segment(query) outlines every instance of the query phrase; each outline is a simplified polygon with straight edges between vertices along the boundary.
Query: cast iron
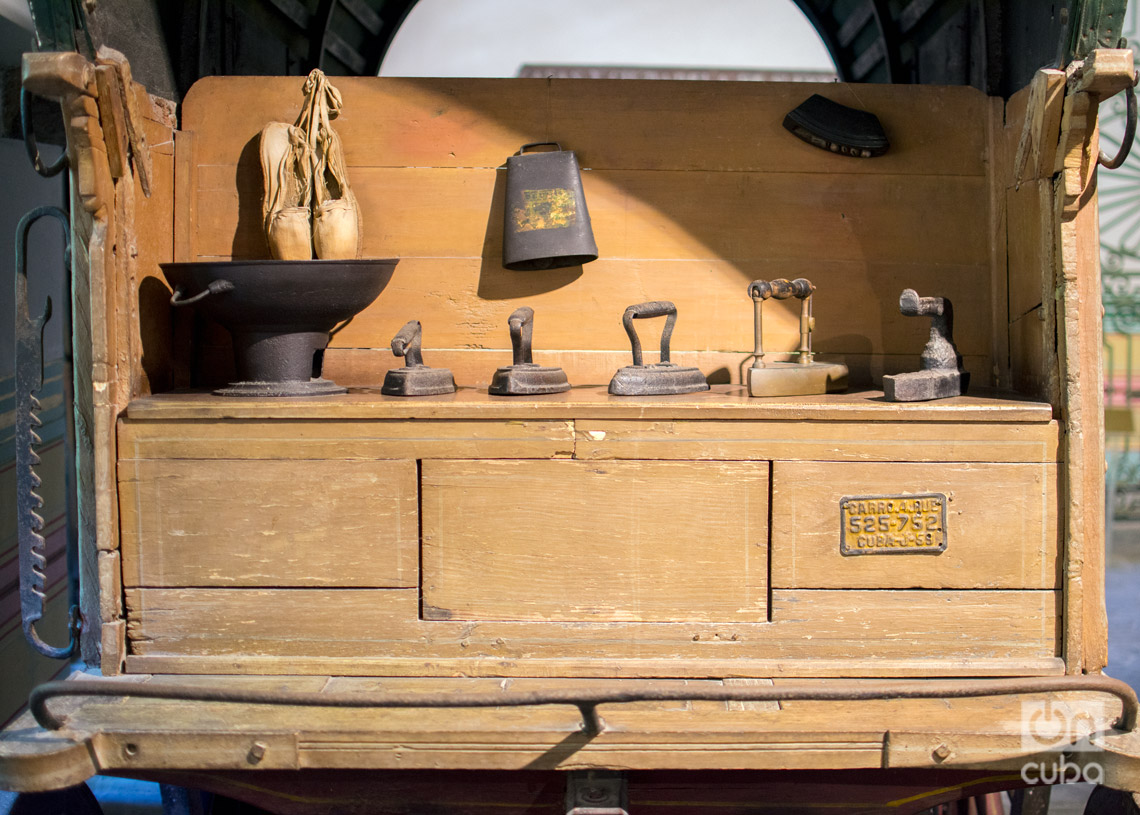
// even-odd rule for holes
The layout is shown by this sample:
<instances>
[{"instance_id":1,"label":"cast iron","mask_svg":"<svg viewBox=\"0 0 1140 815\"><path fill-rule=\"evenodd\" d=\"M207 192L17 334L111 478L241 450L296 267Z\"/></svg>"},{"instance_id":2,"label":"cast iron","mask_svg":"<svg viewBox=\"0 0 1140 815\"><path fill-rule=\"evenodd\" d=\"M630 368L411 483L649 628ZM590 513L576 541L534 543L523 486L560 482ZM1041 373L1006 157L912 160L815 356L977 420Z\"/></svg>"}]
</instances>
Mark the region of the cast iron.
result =
<instances>
[{"instance_id":1,"label":"cast iron","mask_svg":"<svg viewBox=\"0 0 1140 815\"><path fill-rule=\"evenodd\" d=\"M619 369L611 380L608 393L621 396L682 394L710 390L707 381L698 368L678 366L670 361L670 341L677 314L676 306L670 301L654 301L628 306L623 315L623 325L631 341L633 364ZM652 364L644 364L641 343L633 324L633 319L666 316L666 322L661 335L660 348L660 362Z\"/></svg>"},{"instance_id":2,"label":"cast iron","mask_svg":"<svg viewBox=\"0 0 1140 815\"><path fill-rule=\"evenodd\" d=\"M905 289L900 297L900 312L906 316L928 316L932 318L930 337L921 355L921 367L919 371L884 376L884 394L886 399L899 402L922 401L958 396L966 393L971 375L963 368L962 359L953 341L953 309L950 299L942 297L921 297L912 289Z\"/></svg>"},{"instance_id":3,"label":"cast iron","mask_svg":"<svg viewBox=\"0 0 1140 815\"><path fill-rule=\"evenodd\" d=\"M384 395L399 396L418 396L454 393L456 389L453 376L448 368L433 368L424 364L421 351L421 341L422 327L418 319L407 322L391 341L391 347L394 355L405 358L404 367L388 370L381 391Z\"/></svg>"},{"instance_id":4,"label":"cast iron","mask_svg":"<svg viewBox=\"0 0 1140 815\"><path fill-rule=\"evenodd\" d=\"M255 260L162 264L163 272L175 291L170 303L177 307L195 304L204 315L231 331L239 380L214 393L225 396L312 396L343 393L346 389L327 380L312 377L314 353L326 347L331 329L370 305L390 281L397 259L361 259L353 260Z\"/></svg>"},{"instance_id":5,"label":"cast iron","mask_svg":"<svg viewBox=\"0 0 1140 815\"><path fill-rule=\"evenodd\" d=\"M496 370L488 390L489 394L506 396L551 394L567 391L571 388L564 371L560 367L540 366L532 361L532 338L534 311L529 307L524 306L515 310L510 316L508 322L513 352L513 364Z\"/></svg>"}]
</instances>

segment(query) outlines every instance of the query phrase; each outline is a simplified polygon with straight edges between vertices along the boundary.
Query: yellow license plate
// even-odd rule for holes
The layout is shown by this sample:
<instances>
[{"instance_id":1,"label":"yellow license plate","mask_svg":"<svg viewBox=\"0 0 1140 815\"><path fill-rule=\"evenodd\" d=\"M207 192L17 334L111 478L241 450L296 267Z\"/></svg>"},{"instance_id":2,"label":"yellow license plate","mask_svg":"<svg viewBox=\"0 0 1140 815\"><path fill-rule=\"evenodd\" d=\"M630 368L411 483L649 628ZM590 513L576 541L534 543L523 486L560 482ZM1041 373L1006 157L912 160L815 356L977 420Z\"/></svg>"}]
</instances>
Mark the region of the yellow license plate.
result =
<instances>
[{"instance_id":1,"label":"yellow license plate","mask_svg":"<svg viewBox=\"0 0 1140 815\"><path fill-rule=\"evenodd\" d=\"M840 552L844 555L884 554L938 554L947 548L946 510L947 496L940 494L908 495L843 497L840 502L841 516Z\"/></svg>"}]
</instances>

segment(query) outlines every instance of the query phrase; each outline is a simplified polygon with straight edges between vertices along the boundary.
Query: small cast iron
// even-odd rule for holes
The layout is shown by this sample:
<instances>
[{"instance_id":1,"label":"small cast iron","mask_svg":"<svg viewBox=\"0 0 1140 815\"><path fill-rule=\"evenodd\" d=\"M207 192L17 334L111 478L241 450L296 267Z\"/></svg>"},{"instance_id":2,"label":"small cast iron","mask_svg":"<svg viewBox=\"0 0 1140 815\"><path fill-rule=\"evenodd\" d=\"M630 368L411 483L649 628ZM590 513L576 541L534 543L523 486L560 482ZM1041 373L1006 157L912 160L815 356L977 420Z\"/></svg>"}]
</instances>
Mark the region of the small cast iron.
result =
<instances>
[{"instance_id":1,"label":"small cast iron","mask_svg":"<svg viewBox=\"0 0 1140 815\"><path fill-rule=\"evenodd\" d=\"M517 154L508 158L504 215L503 264L507 269L522 271L554 269L579 265L598 259L598 250L593 236L576 156L573 151L564 151L556 141L525 144ZM528 149L548 145L556 147L556 151L525 153Z\"/></svg>"},{"instance_id":2,"label":"small cast iron","mask_svg":"<svg viewBox=\"0 0 1140 815\"><path fill-rule=\"evenodd\" d=\"M398 260L355 259L351 260L258 260L162 264L163 272L175 291L170 301L175 308L195 304L205 315L231 331L239 380L213 393L223 396L254 397L315 396L343 393L346 389L312 374L314 354L326 347L331 329L369 306L389 282Z\"/></svg>"},{"instance_id":3,"label":"small cast iron","mask_svg":"<svg viewBox=\"0 0 1140 815\"><path fill-rule=\"evenodd\" d=\"M678 315L675 305L668 301L654 301L628 306L623 315L623 325L631 341L633 364L619 369L611 380L608 391L612 394L621 396L682 394L710 390L707 381L698 368L678 366L670 361L670 339ZM660 343L660 363L643 365L642 346L633 324L633 319L657 317L667 316Z\"/></svg>"},{"instance_id":4,"label":"small cast iron","mask_svg":"<svg viewBox=\"0 0 1140 815\"><path fill-rule=\"evenodd\" d=\"M453 376L450 370L445 368L431 368L423 363L421 351L421 323L415 319L405 324L391 341L391 349L396 356L404 358L404 367L388 370L381 391L384 395L399 396L419 396L452 393L456 390Z\"/></svg>"},{"instance_id":5,"label":"small cast iron","mask_svg":"<svg viewBox=\"0 0 1140 815\"><path fill-rule=\"evenodd\" d=\"M886 399L899 402L922 401L958 396L967 393L970 375L962 366L962 359L953 342L953 309L950 299L942 297L921 297L912 289L905 289L900 297L900 312L906 316L932 316L930 338L922 353L920 371L884 376L884 394Z\"/></svg>"},{"instance_id":6,"label":"small cast iron","mask_svg":"<svg viewBox=\"0 0 1140 815\"><path fill-rule=\"evenodd\" d=\"M571 387L562 368L536 365L532 360L533 309L524 306L517 309L511 314L508 321L513 351L513 365L499 368L495 373L488 391L492 395L536 395L565 392Z\"/></svg>"},{"instance_id":7,"label":"small cast iron","mask_svg":"<svg viewBox=\"0 0 1140 815\"><path fill-rule=\"evenodd\" d=\"M812 353L811 335L814 330L814 318L812 314L812 302L815 286L804 277L790 281L782 278L770 281L756 280L749 285L748 292L754 302L754 361L749 373L749 394L754 397L769 396L810 395L844 391L847 387L848 369L844 364L816 362ZM800 344L795 354L797 361L787 362L766 361L762 343L762 306L766 299L784 300L794 298L801 300L800 317Z\"/></svg>"}]
</instances>

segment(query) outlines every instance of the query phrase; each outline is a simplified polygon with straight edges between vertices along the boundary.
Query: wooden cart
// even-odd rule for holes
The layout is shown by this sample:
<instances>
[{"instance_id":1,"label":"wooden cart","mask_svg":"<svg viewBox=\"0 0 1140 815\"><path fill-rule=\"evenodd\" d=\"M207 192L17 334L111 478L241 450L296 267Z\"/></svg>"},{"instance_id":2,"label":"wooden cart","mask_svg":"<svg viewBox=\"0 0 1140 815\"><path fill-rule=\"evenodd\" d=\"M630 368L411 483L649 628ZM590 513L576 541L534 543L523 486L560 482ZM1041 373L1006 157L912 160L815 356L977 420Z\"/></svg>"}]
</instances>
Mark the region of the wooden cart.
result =
<instances>
[{"instance_id":1,"label":"wooden cart","mask_svg":"<svg viewBox=\"0 0 1140 815\"><path fill-rule=\"evenodd\" d=\"M37 791L70 785L104 772L212 790L278 812L557 811L619 805L608 794L626 783L630 811L810 809L824 801L845 810L904 812L1056 777L1067 766L1119 790L1140 790L1134 695L1100 676L1106 660L1096 161L1098 103L1134 82L1131 52L1102 50L1067 72L1044 70L1008 103L968 88L631 81L343 79L340 131L364 218L364 256L401 258L392 281L373 305L333 337L322 372L351 393L316 399L230 399L209 395L233 363L224 331L172 313L160 262L264 257L256 135L267 121L294 121L301 101L297 78L215 78L198 82L176 120L113 60L91 65L75 54L27 56L24 86L64 104L73 170L76 329L92 353L80 416L93 454L82 458L84 656L114 685L110 698L75 679L30 712L0 736L0 787ZM511 273L501 266L504 160L523 144L549 139L577 151L601 259L580 268ZM817 284L815 350L851 368L849 394L751 399L740 381L752 358L750 280L801 276ZM627 304L663 298L678 305L673 360L701 368L712 392L668 397L612 397L604 384L630 357L620 317ZM954 301L956 339L973 382L969 396L923 403L887 403L876 388L883 374L915 369L929 325L897 313L905 287ZM876 113L892 141L889 154L869 161L827 153L793 138L780 123L811 92ZM945 551L844 556L853 517L873 518L917 497L945 512ZM565 368L574 389L544 397L488 397L489 376L510 358L506 318L520 304L534 307L536 360ZM461 388L453 395L404 399L379 395L391 337L409 318L422 320L427 364L451 367ZM799 317L775 308L765 320L769 347L795 348Z\"/></svg>"}]
</instances>

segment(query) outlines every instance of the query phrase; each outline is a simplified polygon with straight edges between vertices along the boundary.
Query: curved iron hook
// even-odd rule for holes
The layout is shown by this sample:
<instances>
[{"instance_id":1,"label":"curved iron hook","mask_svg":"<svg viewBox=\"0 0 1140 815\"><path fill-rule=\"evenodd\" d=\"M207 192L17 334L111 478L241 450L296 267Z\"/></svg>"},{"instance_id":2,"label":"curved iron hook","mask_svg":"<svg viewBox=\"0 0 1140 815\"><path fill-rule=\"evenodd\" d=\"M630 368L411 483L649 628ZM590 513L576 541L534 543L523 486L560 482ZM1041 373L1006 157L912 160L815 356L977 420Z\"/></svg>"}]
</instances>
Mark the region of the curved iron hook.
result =
<instances>
[{"instance_id":1,"label":"curved iron hook","mask_svg":"<svg viewBox=\"0 0 1140 815\"><path fill-rule=\"evenodd\" d=\"M40 155L34 132L28 99L30 95L25 88L21 88L20 95L20 108L23 137L28 156L36 172L43 177L49 178L58 174L69 166L69 160L66 146L60 155L51 165L45 166Z\"/></svg>"},{"instance_id":2,"label":"curved iron hook","mask_svg":"<svg viewBox=\"0 0 1140 815\"><path fill-rule=\"evenodd\" d=\"M1097 163L1109 170L1118 169L1128 157L1134 140L1137 123L1137 103L1135 89L1136 84L1140 79L1139 73L1133 83L1125 89L1126 99L1126 122L1125 131L1120 148L1116 156L1110 159L1102 150L1099 154Z\"/></svg>"},{"instance_id":3,"label":"curved iron hook","mask_svg":"<svg viewBox=\"0 0 1140 815\"><path fill-rule=\"evenodd\" d=\"M43 206L26 213L17 226L15 298L16 376L16 446L19 585L23 633L30 645L39 653L49 658L62 659L70 657L78 648L81 623L78 607L72 605L69 615L69 643L62 647L51 646L40 637L35 627L44 614L47 558L44 552L43 519L36 511L44 503L36 491L41 482L33 468L41 461L35 449L41 440L35 430L43 424L37 415L41 405L34 394L43 387L43 330L53 311L50 296L40 316L31 319L28 308L26 259L28 236L31 226L45 216L55 217L65 229L65 266L70 267L70 224L67 214L57 207Z\"/></svg>"}]
</instances>

